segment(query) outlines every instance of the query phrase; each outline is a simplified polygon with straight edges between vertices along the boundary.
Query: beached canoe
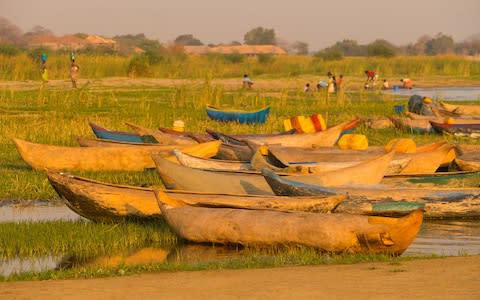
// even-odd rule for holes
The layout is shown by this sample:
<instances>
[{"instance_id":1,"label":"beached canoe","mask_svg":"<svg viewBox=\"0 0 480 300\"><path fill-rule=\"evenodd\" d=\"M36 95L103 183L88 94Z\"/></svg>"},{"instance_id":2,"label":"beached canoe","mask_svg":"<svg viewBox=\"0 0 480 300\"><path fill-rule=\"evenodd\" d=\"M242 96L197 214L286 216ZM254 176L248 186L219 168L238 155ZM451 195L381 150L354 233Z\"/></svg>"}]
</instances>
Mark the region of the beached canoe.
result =
<instances>
[{"instance_id":1,"label":"beached canoe","mask_svg":"<svg viewBox=\"0 0 480 300\"><path fill-rule=\"evenodd\" d=\"M110 130L102 127L94 123L90 122L88 123L96 137L100 139L117 141L124 142L142 143L146 142L155 143L159 143L151 136L145 136L143 137L139 134L133 132L117 131Z\"/></svg>"},{"instance_id":2,"label":"beached canoe","mask_svg":"<svg viewBox=\"0 0 480 300\"><path fill-rule=\"evenodd\" d=\"M269 115L270 109L268 106L259 110L254 111L236 110L220 109L213 106L207 105L206 112L209 118L216 121L227 122L237 122L243 124L261 124L265 123Z\"/></svg>"},{"instance_id":3,"label":"beached canoe","mask_svg":"<svg viewBox=\"0 0 480 300\"><path fill-rule=\"evenodd\" d=\"M255 143L260 144L280 145L284 147L304 147L308 148L317 147L332 147L336 143L345 127L349 122L343 123L327 129L328 130L313 133L309 133L289 135L266 137L264 137L252 140L251 141Z\"/></svg>"},{"instance_id":4,"label":"beached canoe","mask_svg":"<svg viewBox=\"0 0 480 300\"><path fill-rule=\"evenodd\" d=\"M424 203L425 209L425 218L433 219L454 218L480 218L480 188L395 188L387 186L339 187L328 187L312 184L307 184L297 181L296 178L289 178L280 176L265 168L262 172L266 180L276 195L289 196L295 197L298 196L328 195L338 193L346 193L349 197L335 209L335 212L340 212L360 214L367 214L385 210L384 204L392 201L399 202L417 203L418 202ZM410 209L403 204L402 204L401 209Z\"/></svg>"},{"instance_id":5,"label":"beached canoe","mask_svg":"<svg viewBox=\"0 0 480 300\"><path fill-rule=\"evenodd\" d=\"M171 201L165 193L157 200L168 225L181 237L192 242L222 244L239 244L253 246L288 245L301 245L316 248L325 251L339 253L384 253L394 255L400 255L414 240L419 230L423 217L423 212L419 210L401 218L394 218L345 214L319 214L300 212L283 212L263 210L193 207L179 201Z\"/></svg>"},{"instance_id":6,"label":"beached canoe","mask_svg":"<svg viewBox=\"0 0 480 300\"><path fill-rule=\"evenodd\" d=\"M465 152L461 155L455 158L455 162L459 169L463 171L480 171L480 151L476 151L474 152Z\"/></svg>"},{"instance_id":7,"label":"beached canoe","mask_svg":"<svg viewBox=\"0 0 480 300\"><path fill-rule=\"evenodd\" d=\"M135 142L128 142L105 139L95 138L94 139L86 137L76 137L76 139L78 143L81 147L136 147L153 146L157 146L161 145L157 143L153 144L151 143Z\"/></svg>"},{"instance_id":8,"label":"beached canoe","mask_svg":"<svg viewBox=\"0 0 480 300\"><path fill-rule=\"evenodd\" d=\"M475 120L474 122L456 123L441 123L433 121L430 121L430 122L432 126L437 132L442 133L448 133L452 134L459 133L480 133L480 120Z\"/></svg>"},{"instance_id":9,"label":"beached canoe","mask_svg":"<svg viewBox=\"0 0 480 300\"><path fill-rule=\"evenodd\" d=\"M317 163L317 171L321 171L322 165L325 161L324 167L328 169L331 164L332 168L339 164L352 164L356 161L363 161L385 153L384 147L371 147L366 150L344 150L333 148L304 149L297 147L288 147L268 146L269 155L273 156L284 165L288 166L295 165L300 165L309 166L314 169ZM394 174L396 169L401 174L427 174L435 172L441 165L450 163L454 158L454 146L441 141L423 146L417 147L417 153L396 153L390 164L391 168L387 174ZM406 166L400 169L398 166ZM404 164L407 159L408 163Z\"/></svg>"},{"instance_id":10,"label":"beached canoe","mask_svg":"<svg viewBox=\"0 0 480 300\"><path fill-rule=\"evenodd\" d=\"M406 118L390 117L390 119L397 129L406 130L407 130L413 133L429 133L432 131L432 127L429 120L427 119L412 119Z\"/></svg>"},{"instance_id":11,"label":"beached canoe","mask_svg":"<svg viewBox=\"0 0 480 300\"><path fill-rule=\"evenodd\" d=\"M216 159L212 159L202 158L187 154L179 150L173 150L174 154L181 165L191 168L200 169L205 169L227 171L225 170L236 171L245 171L252 170L252 165L251 167L250 161L237 161Z\"/></svg>"},{"instance_id":12,"label":"beached canoe","mask_svg":"<svg viewBox=\"0 0 480 300\"><path fill-rule=\"evenodd\" d=\"M257 173L212 171L206 170L194 169L173 163L159 156L153 155L152 157L156 164L158 172L165 186L169 189L186 190L193 191L217 193L260 194L271 194L273 193L261 174ZM295 179L307 183L315 183L330 186L370 184L376 184L380 183L388 167L390 161L395 153L391 152L360 163L354 166L335 171L316 174L296 175Z\"/></svg>"},{"instance_id":13,"label":"beached canoe","mask_svg":"<svg viewBox=\"0 0 480 300\"><path fill-rule=\"evenodd\" d=\"M189 146L187 145L166 145L135 147L70 147L49 145L33 143L14 138L13 140L16 146L18 151L25 162L37 170L51 169L56 170L85 170L96 171L101 170L142 171L146 168L155 168L151 155L155 153L160 153L165 156L172 154L173 149L182 149L184 152L204 157L211 157L217 154L220 145L220 141L217 141Z\"/></svg>"},{"instance_id":14,"label":"beached canoe","mask_svg":"<svg viewBox=\"0 0 480 300\"><path fill-rule=\"evenodd\" d=\"M440 104L444 109L448 111L453 112L460 114L471 115L476 115L480 116L480 105L469 105L455 104L451 104L443 102L440 102Z\"/></svg>"},{"instance_id":15,"label":"beached canoe","mask_svg":"<svg viewBox=\"0 0 480 300\"><path fill-rule=\"evenodd\" d=\"M176 135L165 133L159 130L156 130L144 127L140 125L129 122L125 122L125 124L132 128L136 132L141 135L145 135L152 136L161 144L169 145L173 144L184 145L191 145L198 143L192 138L179 135Z\"/></svg>"},{"instance_id":16,"label":"beached canoe","mask_svg":"<svg viewBox=\"0 0 480 300\"><path fill-rule=\"evenodd\" d=\"M153 189L104 183L77 176L52 171L48 171L47 175L50 183L69 208L81 216L94 221L114 221L129 218L156 218L161 216L161 212L158 207ZM253 209L273 209L283 211L305 211L326 213L332 211L346 196L342 194L337 194L301 197L265 196L223 194L196 193L184 191L163 191L173 199L180 199L194 206L244 208Z\"/></svg>"}]
</instances>

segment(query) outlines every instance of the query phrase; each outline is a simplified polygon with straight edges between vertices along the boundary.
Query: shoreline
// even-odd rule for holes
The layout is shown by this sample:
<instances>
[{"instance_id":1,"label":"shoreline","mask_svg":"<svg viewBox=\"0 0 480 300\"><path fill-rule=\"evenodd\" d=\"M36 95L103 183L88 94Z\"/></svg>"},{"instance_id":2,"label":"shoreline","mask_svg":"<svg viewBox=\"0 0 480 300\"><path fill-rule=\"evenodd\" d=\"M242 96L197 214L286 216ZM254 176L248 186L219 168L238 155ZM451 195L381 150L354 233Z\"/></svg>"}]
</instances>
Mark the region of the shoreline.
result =
<instances>
[{"instance_id":1,"label":"shoreline","mask_svg":"<svg viewBox=\"0 0 480 300\"><path fill-rule=\"evenodd\" d=\"M410 260L396 264L376 262L347 265L331 265L303 266L257 269L221 270L178 272L146 273L132 276L106 278L63 280L27 281L0 283L3 299L148 299L156 298L177 299L237 299L241 298L270 299L315 298L352 299L480 299L479 282L480 256L463 256L440 258Z\"/></svg>"}]
</instances>

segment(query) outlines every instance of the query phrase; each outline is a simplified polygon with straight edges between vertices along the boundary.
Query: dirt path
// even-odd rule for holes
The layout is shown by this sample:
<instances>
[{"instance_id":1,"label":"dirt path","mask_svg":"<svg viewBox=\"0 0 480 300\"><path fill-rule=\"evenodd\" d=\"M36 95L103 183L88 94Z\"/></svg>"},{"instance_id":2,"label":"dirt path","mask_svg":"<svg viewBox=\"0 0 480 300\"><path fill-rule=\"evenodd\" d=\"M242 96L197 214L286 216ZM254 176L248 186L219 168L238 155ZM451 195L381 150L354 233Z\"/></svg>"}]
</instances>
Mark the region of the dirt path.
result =
<instances>
[{"instance_id":1,"label":"dirt path","mask_svg":"<svg viewBox=\"0 0 480 300\"><path fill-rule=\"evenodd\" d=\"M135 276L95 279L0 283L0 298L5 299L246 299L412 299L480 299L480 256L473 256L411 261L393 265L386 263L366 263L351 265L343 265L291 267L268 269L220 270L205 271L145 274Z\"/></svg>"}]
</instances>

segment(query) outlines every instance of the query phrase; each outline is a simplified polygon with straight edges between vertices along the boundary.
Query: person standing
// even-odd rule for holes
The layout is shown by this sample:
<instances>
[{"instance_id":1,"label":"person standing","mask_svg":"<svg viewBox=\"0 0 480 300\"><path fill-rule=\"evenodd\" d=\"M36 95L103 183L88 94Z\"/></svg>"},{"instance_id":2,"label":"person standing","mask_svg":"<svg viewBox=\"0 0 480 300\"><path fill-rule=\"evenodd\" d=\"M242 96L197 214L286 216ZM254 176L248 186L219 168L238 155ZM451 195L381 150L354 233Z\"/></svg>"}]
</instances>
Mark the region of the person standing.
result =
<instances>
[{"instance_id":1,"label":"person standing","mask_svg":"<svg viewBox=\"0 0 480 300\"><path fill-rule=\"evenodd\" d=\"M339 77L340 78L336 79L336 91L339 91L342 87L343 79L343 75L339 75Z\"/></svg>"},{"instance_id":2,"label":"person standing","mask_svg":"<svg viewBox=\"0 0 480 300\"><path fill-rule=\"evenodd\" d=\"M75 63L75 58L76 58L74 53L71 53L71 61L70 72L70 76L73 88L77 88L77 79L79 70L79 66Z\"/></svg>"},{"instance_id":3,"label":"person standing","mask_svg":"<svg viewBox=\"0 0 480 300\"><path fill-rule=\"evenodd\" d=\"M48 56L44 53L42 53L40 59L41 57L41 66L40 68L41 78L44 84L48 82L48 73L46 65L47 57Z\"/></svg>"},{"instance_id":4,"label":"person standing","mask_svg":"<svg viewBox=\"0 0 480 300\"><path fill-rule=\"evenodd\" d=\"M248 74L244 74L242 82L243 82L243 87L246 88L251 88L254 83L253 82L249 77Z\"/></svg>"},{"instance_id":5,"label":"person standing","mask_svg":"<svg viewBox=\"0 0 480 300\"><path fill-rule=\"evenodd\" d=\"M330 72L328 72L327 77L328 75L327 88L327 92L330 93L334 93L335 91L335 76Z\"/></svg>"}]
</instances>

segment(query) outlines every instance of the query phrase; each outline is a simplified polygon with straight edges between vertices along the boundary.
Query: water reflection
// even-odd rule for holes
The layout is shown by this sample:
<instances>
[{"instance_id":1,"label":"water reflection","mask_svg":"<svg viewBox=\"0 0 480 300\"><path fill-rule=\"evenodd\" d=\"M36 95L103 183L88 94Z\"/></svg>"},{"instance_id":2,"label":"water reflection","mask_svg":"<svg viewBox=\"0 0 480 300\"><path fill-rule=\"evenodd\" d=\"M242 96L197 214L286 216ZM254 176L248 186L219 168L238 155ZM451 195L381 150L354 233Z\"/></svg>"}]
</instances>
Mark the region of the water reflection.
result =
<instances>
[{"instance_id":1,"label":"water reflection","mask_svg":"<svg viewBox=\"0 0 480 300\"><path fill-rule=\"evenodd\" d=\"M242 258L252 254L252 250L246 249L240 246L226 246L195 244L182 244L170 249L150 247L134 250L123 253L117 253L91 258L80 258L72 255L39 257L26 259L14 259L6 261L0 260L0 275L7 276L13 273L20 273L33 271L37 272L49 270L85 267L113 267L122 265L157 264L161 263L178 264L198 264L229 261ZM424 222L416 239L403 255L408 256L430 255L451 256L480 254L480 220L455 221L451 220Z\"/></svg>"},{"instance_id":2,"label":"water reflection","mask_svg":"<svg viewBox=\"0 0 480 300\"><path fill-rule=\"evenodd\" d=\"M72 221L84 219L63 204L51 205L51 203L44 201L36 201L27 203L19 204L8 203L0 206L0 222L11 222L42 221L52 221L59 220Z\"/></svg>"},{"instance_id":3,"label":"water reflection","mask_svg":"<svg viewBox=\"0 0 480 300\"><path fill-rule=\"evenodd\" d=\"M40 272L44 271L53 270L57 267L62 260L62 256L46 256L42 257L22 258L9 259L9 260L0 260L0 276L8 276L16 273L19 274L29 272Z\"/></svg>"},{"instance_id":4,"label":"water reflection","mask_svg":"<svg viewBox=\"0 0 480 300\"><path fill-rule=\"evenodd\" d=\"M391 90L383 91L383 93L394 94L392 95L411 96L417 94L417 95L426 96L438 100L480 100L480 87L438 87L434 88L420 88Z\"/></svg>"},{"instance_id":5,"label":"water reflection","mask_svg":"<svg viewBox=\"0 0 480 300\"><path fill-rule=\"evenodd\" d=\"M424 222L417 237L404 254L409 256L420 255L426 255L430 254L450 256L480 254L480 220L461 221L451 220L444 220L446 221Z\"/></svg>"}]
</instances>

